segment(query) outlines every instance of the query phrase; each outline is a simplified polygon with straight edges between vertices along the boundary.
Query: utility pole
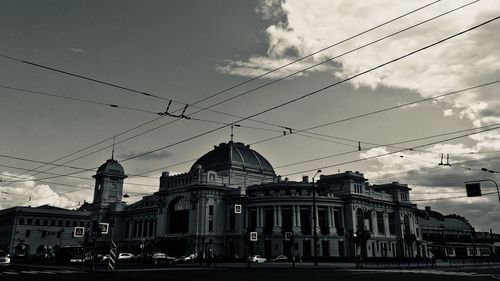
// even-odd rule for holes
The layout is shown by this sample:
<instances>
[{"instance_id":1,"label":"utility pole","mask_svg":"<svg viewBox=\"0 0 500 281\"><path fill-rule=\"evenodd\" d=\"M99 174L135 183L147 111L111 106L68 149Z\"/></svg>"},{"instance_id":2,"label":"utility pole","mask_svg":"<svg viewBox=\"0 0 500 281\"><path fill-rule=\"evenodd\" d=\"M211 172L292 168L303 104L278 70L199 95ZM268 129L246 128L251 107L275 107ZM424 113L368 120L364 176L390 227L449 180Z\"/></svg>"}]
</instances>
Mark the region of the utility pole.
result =
<instances>
[{"instance_id":1,"label":"utility pole","mask_svg":"<svg viewBox=\"0 0 500 281\"><path fill-rule=\"evenodd\" d=\"M316 194L315 187L315 178L318 174L322 172L321 170L318 170L314 175L312 178L312 184L313 204L313 240L314 246L313 244L314 250L314 265L317 266L318 264L317 260L318 256L318 247L317 242L318 244L317 229L317 218L316 201L315 192Z\"/></svg>"}]
</instances>

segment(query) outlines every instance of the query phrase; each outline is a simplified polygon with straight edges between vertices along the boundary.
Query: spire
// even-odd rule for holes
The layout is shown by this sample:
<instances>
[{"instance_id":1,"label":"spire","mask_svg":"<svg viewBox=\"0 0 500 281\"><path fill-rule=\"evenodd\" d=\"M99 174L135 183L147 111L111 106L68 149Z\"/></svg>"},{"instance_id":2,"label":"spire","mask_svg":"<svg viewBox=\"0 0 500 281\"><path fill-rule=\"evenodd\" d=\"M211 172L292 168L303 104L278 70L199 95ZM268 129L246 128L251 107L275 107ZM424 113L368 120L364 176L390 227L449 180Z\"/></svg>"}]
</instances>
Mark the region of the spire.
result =
<instances>
[{"instance_id":1,"label":"spire","mask_svg":"<svg viewBox=\"0 0 500 281\"><path fill-rule=\"evenodd\" d=\"M231 130L230 141L233 142L234 134L234 127L239 127L242 125L236 124L231 124Z\"/></svg>"},{"instance_id":2,"label":"spire","mask_svg":"<svg viewBox=\"0 0 500 281\"><path fill-rule=\"evenodd\" d=\"M113 140L112 151L111 160L114 160L114 155L115 141L115 137L114 135Z\"/></svg>"}]
</instances>

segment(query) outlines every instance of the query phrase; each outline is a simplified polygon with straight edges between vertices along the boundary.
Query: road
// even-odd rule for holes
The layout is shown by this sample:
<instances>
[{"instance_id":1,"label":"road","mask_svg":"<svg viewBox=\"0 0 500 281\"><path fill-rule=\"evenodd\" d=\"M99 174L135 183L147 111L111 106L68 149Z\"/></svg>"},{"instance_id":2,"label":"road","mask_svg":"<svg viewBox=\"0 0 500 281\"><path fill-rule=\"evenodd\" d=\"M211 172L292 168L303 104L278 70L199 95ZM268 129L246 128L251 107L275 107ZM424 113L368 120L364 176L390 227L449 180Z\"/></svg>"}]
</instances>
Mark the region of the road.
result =
<instances>
[{"instance_id":1,"label":"road","mask_svg":"<svg viewBox=\"0 0 500 281\"><path fill-rule=\"evenodd\" d=\"M323 267L317 268L292 268L281 266L273 267L258 265L253 265L249 268L245 267L218 267L214 268L198 267L175 267L153 268L123 268L116 272L90 272L82 271L78 268L58 268L54 267L48 268L31 268L24 266L20 267L14 266L10 268L0 269L0 280L34 280L38 281L73 280L136 280L140 281L169 280L177 281L208 280L254 281L267 280L277 281L282 280L290 281L301 280L329 281L336 280L367 280L374 281L378 280L389 281L403 280L407 281L418 280L434 280L439 279L440 281L451 280L500 280L500 265L488 266L477 266L445 268L421 269L368 269L334 268Z\"/></svg>"}]
</instances>

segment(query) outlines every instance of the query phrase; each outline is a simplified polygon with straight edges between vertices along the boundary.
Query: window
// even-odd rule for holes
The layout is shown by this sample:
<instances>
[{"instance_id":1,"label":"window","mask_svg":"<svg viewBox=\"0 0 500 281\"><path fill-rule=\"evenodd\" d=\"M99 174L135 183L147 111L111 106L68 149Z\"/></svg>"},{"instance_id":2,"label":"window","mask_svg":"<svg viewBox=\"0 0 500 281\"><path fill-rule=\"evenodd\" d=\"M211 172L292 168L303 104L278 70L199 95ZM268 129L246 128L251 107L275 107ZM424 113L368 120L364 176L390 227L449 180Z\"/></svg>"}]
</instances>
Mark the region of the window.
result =
<instances>
[{"instance_id":1,"label":"window","mask_svg":"<svg viewBox=\"0 0 500 281\"><path fill-rule=\"evenodd\" d=\"M26 230L25 233L25 237L30 237L30 230Z\"/></svg>"},{"instance_id":2,"label":"window","mask_svg":"<svg viewBox=\"0 0 500 281\"><path fill-rule=\"evenodd\" d=\"M28 226L29 225L32 225L32 220L30 217L27 221Z\"/></svg>"},{"instance_id":3,"label":"window","mask_svg":"<svg viewBox=\"0 0 500 281\"><path fill-rule=\"evenodd\" d=\"M235 231L235 213L233 208L231 208L230 211L229 225L230 231Z\"/></svg>"},{"instance_id":4,"label":"window","mask_svg":"<svg viewBox=\"0 0 500 281\"><path fill-rule=\"evenodd\" d=\"M19 225L23 225L24 223L24 218L20 218L19 221Z\"/></svg>"},{"instance_id":5,"label":"window","mask_svg":"<svg viewBox=\"0 0 500 281\"><path fill-rule=\"evenodd\" d=\"M380 234L384 234L385 232L385 228L384 230L385 224L384 226L383 212L377 212L377 221L378 233Z\"/></svg>"},{"instance_id":6,"label":"window","mask_svg":"<svg viewBox=\"0 0 500 281\"><path fill-rule=\"evenodd\" d=\"M126 222L125 227L125 231L124 235L126 238L129 237L130 223L131 222Z\"/></svg>"},{"instance_id":7,"label":"window","mask_svg":"<svg viewBox=\"0 0 500 281\"><path fill-rule=\"evenodd\" d=\"M51 220L51 226L55 226L56 225L56 221L55 220Z\"/></svg>"},{"instance_id":8,"label":"window","mask_svg":"<svg viewBox=\"0 0 500 281\"><path fill-rule=\"evenodd\" d=\"M44 238L46 237L46 231L42 231L41 233L41 237Z\"/></svg>"},{"instance_id":9,"label":"window","mask_svg":"<svg viewBox=\"0 0 500 281\"><path fill-rule=\"evenodd\" d=\"M63 231L58 231L57 234L57 238L61 238L62 232Z\"/></svg>"},{"instance_id":10,"label":"window","mask_svg":"<svg viewBox=\"0 0 500 281\"><path fill-rule=\"evenodd\" d=\"M396 231L395 224L395 217L394 213L388 213L389 230L390 234L393 235L395 234L395 229Z\"/></svg>"},{"instance_id":11,"label":"window","mask_svg":"<svg viewBox=\"0 0 500 281\"><path fill-rule=\"evenodd\" d=\"M38 219L35 220L35 225L38 225L36 226L40 225L40 220Z\"/></svg>"},{"instance_id":12,"label":"window","mask_svg":"<svg viewBox=\"0 0 500 281\"><path fill-rule=\"evenodd\" d=\"M76 227L77 225L77 221L73 221L73 227Z\"/></svg>"},{"instance_id":13,"label":"window","mask_svg":"<svg viewBox=\"0 0 500 281\"><path fill-rule=\"evenodd\" d=\"M66 225L65 223L66 227L70 227L70 221L66 221Z\"/></svg>"},{"instance_id":14,"label":"window","mask_svg":"<svg viewBox=\"0 0 500 281\"><path fill-rule=\"evenodd\" d=\"M80 227L84 227L84 221L80 221L79 225Z\"/></svg>"},{"instance_id":15,"label":"window","mask_svg":"<svg viewBox=\"0 0 500 281\"><path fill-rule=\"evenodd\" d=\"M44 219L43 224L45 226L49 225L48 224L48 220L46 219Z\"/></svg>"},{"instance_id":16,"label":"window","mask_svg":"<svg viewBox=\"0 0 500 281\"><path fill-rule=\"evenodd\" d=\"M63 225L63 221L61 220L58 221L58 226L62 227Z\"/></svg>"},{"instance_id":17,"label":"window","mask_svg":"<svg viewBox=\"0 0 500 281\"><path fill-rule=\"evenodd\" d=\"M214 211L214 207L213 205L209 205L209 218L208 227L208 231L213 231L213 219Z\"/></svg>"}]
</instances>

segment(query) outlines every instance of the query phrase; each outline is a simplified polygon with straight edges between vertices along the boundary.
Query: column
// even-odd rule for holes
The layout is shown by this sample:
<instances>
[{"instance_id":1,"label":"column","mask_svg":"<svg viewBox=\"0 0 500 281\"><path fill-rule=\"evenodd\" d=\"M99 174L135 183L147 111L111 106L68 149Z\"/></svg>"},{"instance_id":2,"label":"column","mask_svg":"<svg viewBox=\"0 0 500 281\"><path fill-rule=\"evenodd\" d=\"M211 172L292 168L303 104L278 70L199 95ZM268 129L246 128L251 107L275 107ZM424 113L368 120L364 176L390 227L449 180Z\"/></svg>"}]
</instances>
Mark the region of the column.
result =
<instances>
[{"instance_id":1,"label":"column","mask_svg":"<svg viewBox=\"0 0 500 281\"><path fill-rule=\"evenodd\" d=\"M314 213L314 209L313 212L314 214L312 215L316 216L316 230L318 235L321 235L319 224L319 220L318 211L319 207L320 206L316 205L316 209ZM314 220L313 223L314 224ZM314 227L314 225L312 226ZM314 232L314 229L313 230Z\"/></svg>"},{"instance_id":2,"label":"column","mask_svg":"<svg viewBox=\"0 0 500 281\"><path fill-rule=\"evenodd\" d=\"M278 226L281 227L282 227L282 209L280 205L277 206L277 210Z\"/></svg>"},{"instance_id":3,"label":"column","mask_svg":"<svg viewBox=\"0 0 500 281\"><path fill-rule=\"evenodd\" d=\"M386 212L383 213L384 229L385 235L386 237L390 235L389 228L388 213Z\"/></svg>"},{"instance_id":4,"label":"column","mask_svg":"<svg viewBox=\"0 0 500 281\"><path fill-rule=\"evenodd\" d=\"M263 225L263 221L262 216L263 208L261 207L257 207L257 224L256 231L260 233L262 232Z\"/></svg>"},{"instance_id":5,"label":"column","mask_svg":"<svg viewBox=\"0 0 500 281\"><path fill-rule=\"evenodd\" d=\"M301 231L300 226L300 206L298 205L294 205L292 206L293 214L293 222L292 229L295 235L296 234L300 234Z\"/></svg>"},{"instance_id":6,"label":"column","mask_svg":"<svg viewBox=\"0 0 500 281\"><path fill-rule=\"evenodd\" d=\"M336 228L335 227L334 207L332 206L331 206L327 209L329 209L329 231L330 235L336 234L337 232Z\"/></svg>"},{"instance_id":7,"label":"column","mask_svg":"<svg viewBox=\"0 0 500 281\"><path fill-rule=\"evenodd\" d=\"M273 234L279 234L281 230L281 228L279 226L279 215L278 206L273 206L273 231L272 229Z\"/></svg>"}]
</instances>

